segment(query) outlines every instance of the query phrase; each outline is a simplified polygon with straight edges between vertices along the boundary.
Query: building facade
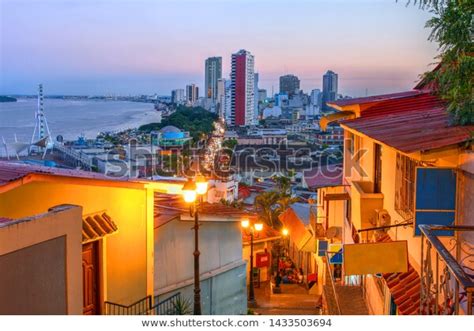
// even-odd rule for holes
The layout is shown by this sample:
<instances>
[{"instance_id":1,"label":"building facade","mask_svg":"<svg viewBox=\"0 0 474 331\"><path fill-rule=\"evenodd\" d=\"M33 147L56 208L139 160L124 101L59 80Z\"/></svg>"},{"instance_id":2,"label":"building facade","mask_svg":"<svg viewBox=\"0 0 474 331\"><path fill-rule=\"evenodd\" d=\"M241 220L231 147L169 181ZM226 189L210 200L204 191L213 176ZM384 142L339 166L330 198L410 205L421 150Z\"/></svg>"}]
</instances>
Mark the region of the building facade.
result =
<instances>
[{"instance_id":1,"label":"building facade","mask_svg":"<svg viewBox=\"0 0 474 331\"><path fill-rule=\"evenodd\" d=\"M254 56L249 52L245 50L241 50L236 53L232 54L231 85L231 110L230 119L231 125L240 126L249 126L255 123L254 107L255 97L255 87Z\"/></svg>"},{"instance_id":2,"label":"building facade","mask_svg":"<svg viewBox=\"0 0 474 331\"><path fill-rule=\"evenodd\" d=\"M322 110L326 111L330 109L327 105L328 102L336 100L338 92L338 75L329 69L323 76L323 81L322 104Z\"/></svg>"},{"instance_id":3,"label":"building facade","mask_svg":"<svg viewBox=\"0 0 474 331\"><path fill-rule=\"evenodd\" d=\"M175 104L183 104L186 100L185 92L184 89L176 89L171 91L171 102Z\"/></svg>"},{"instance_id":4,"label":"building facade","mask_svg":"<svg viewBox=\"0 0 474 331\"><path fill-rule=\"evenodd\" d=\"M186 86L186 100L189 104L194 105L192 104L196 103L199 98L199 91L198 87L194 84L192 84Z\"/></svg>"},{"instance_id":5,"label":"building facade","mask_svg":"<svg viewBox=\"0 0 474 331\"><path fill-rule=\"evenodd\" d=\"M204 98L211 99L214 103L218 101L218 82L222 77L222 57L211 57L205 60L205 93Z\"/></svg>"},{"instance_id":6,"label":"building facade","mask_svg":"<svg viewBox=\"0 0 474 331\"><path fill-rule=\"evenodd\" d=\"M279 88L280 93L284 93L290 96L291 96L297 92L300 88L300 81L298 77L294 75L290 74L288 75L280 76L279 81L280 86L279 84L280 90Z\"/></svg>"}]
</instances>

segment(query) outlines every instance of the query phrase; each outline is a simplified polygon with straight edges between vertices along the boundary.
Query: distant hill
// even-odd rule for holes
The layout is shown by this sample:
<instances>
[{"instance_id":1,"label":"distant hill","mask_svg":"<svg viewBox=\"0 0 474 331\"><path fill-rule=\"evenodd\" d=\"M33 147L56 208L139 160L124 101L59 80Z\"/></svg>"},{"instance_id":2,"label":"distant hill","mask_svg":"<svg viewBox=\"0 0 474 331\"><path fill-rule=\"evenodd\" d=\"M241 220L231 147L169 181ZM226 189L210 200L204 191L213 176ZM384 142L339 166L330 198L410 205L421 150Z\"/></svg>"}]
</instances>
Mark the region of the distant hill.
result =
<instances>
[{"instance_id":1,"label":"distant hill","mask_svg":"<svg viewBox=\"0 0 474 331\"><path fill-rule=\"evenodd\" d=\"M17 100L16 98L5 96L0 96L0 102L16 102Z\"/></svg>"}]
</instances>

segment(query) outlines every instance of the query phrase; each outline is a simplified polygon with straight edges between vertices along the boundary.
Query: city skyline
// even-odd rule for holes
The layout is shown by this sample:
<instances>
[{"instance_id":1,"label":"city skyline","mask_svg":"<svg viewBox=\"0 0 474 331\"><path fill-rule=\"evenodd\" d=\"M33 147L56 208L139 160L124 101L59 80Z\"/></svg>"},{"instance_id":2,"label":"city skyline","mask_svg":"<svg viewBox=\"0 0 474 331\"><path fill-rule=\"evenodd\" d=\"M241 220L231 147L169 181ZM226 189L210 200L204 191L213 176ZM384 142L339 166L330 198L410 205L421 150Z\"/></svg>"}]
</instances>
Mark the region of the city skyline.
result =
<instances>
[{"instance_id":1,"label":"city skyline","mask_svg":"<svg viewBox=\"0 0 474 331\"><path fill-rule=\"evenodd\" d=\"M185 0L187 6L180 6L170 1L142 1L135 3L128 1L114 7L110 1L101 1L96 4L91 1L7 1L2 1L2 45L0 94L34 94L38 82L45 84L45 94L150 94L169 95L171 90L182 88L192 82L204 91L204 62L207 57L222 56L223 78L229 79L231 54L243 48L249 50L255 57L255 70L260 74L258 87L278 91L278 77L287 74L294 74L300 78L302 89L306 92L322 87L322 76L328 69L337 72L340 78L339 89L341 94L356 96L397 91L413 87L420 74L427 70L436 53L437 45L427 41L429 31L423 27L430 14L413 6L389 0L355 1L261 1L252 5L246 0L238 5L234 2L209 0ZM241 15L226 15L246 10L245 25L238 25ZM287 14L286 25L274 19ZM187 20L185 26L178 24L183 19Z\"/></svg>"}]
</instances>

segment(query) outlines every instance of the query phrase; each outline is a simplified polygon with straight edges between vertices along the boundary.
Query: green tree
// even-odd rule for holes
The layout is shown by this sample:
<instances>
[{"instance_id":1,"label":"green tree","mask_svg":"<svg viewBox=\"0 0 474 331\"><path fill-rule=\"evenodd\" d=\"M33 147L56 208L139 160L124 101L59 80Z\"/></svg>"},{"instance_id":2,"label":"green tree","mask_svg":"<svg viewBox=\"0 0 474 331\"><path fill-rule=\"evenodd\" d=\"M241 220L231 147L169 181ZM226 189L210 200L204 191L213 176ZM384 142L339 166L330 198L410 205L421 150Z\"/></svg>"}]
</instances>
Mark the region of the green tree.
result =
<instances>
[{"instance_id":1,"label":"green tree","mask_svg":"<svg viewBox=\"0 0 474 331\"><path fill-rule=\"evenodd\" d=\"M232 138L232 139L225 140L222 144L222 147L227 148L231 150L233 150L237 144L238 143L237 140Z\"/></svg>"},{"instance_id":2,"label":"green tree","mask_svg":"<svg viewBox=\"0 0 474 331\"><path fill-rule=\"evenodd\" d=\"M284 197L280 197L277 201L277 207L275 211L276 211L277 215L279 215L284 212L293 204L297 202L298 202L299 199L295 197L285 196Z\"/></svg>"},{"instance_id":3,"label":"green tree","mask_svg":"<svg viewBox=\"0 0 474 331\"><path fill-rule=\"evenodd\" d=\"M261 220L262 220L269 226L276 229L280 227L280 223L278 219L276 209L274 206L277 202L279 198L278 192L272 191L263 192L256 196L255 200L254 205L256 212Z\"/></svg>"},{"instance_id":4,"label":"green tree","mask_svg":"<svg viewBox=\"0 0 474 331\"><path fill-rule=\"evenodd\" d=\"M278 190L279 191L281 196L289 196L291 192L291 181L290 177L284 176L274 176L273 179L276 182Z\"/></svg>"},{"instance_id":5,"label":"green tree","mask_svg":"<svg viewBox=\"0 0 474 331\"><path fill-rule=\"evenodd\" d=\"M474 123L474 92L473 88L474 78L474 45L473 41L474 31L474 2L470 0L419 0L413 2L423 8L431 11L435 15L426 23L426 27L431 28L430 41L438 42L440 53L437 58L439 62L437 69L423 74L423 82L433 87L435 93L448 104L447 110L452 116L452 123L456 125L465 125Z\"/></svg>"}]
</instances>

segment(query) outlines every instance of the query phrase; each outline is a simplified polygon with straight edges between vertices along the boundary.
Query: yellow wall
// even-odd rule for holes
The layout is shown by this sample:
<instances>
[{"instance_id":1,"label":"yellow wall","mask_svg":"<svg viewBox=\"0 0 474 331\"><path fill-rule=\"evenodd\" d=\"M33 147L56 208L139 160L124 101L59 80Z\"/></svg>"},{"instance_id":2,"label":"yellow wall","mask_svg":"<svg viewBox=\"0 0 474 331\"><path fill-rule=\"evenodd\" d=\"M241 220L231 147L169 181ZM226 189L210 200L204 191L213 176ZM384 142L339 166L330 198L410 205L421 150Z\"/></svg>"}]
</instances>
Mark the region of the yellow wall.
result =
<instances>
[{"instance_id":1,"label":"yellow wall","mask_svg":"<svg viewBox=\"0 0 474 331\"><path fill-rule=\"evenodd\" d=\"M82 225L81 208L77 206L61 206L48 213L32 216L19 223L0 228L0 259L10 254L18 252L26 248L31 250L29 254L35 254L32 252L40 250L41 243L50 242L54 239L66 238L65 253L65 279L59 279L64 271L55 269L43 279L29 279L24 270L40 267L44 270L52 265L57 265L57 261L50 261L55 257L41 255L41 266L32 265L15 268L13 274L23 274L24 279L19 279L15 284L11 284L12 279L5 279L5 272L0 272L0 313L9 314L82 314L83 308L82 278L81 261L82 256L81 233ZM51 297L51 281L59 283L66 283L66 289L65 298ZM57 302L65 300L66 308L58 310ZM3 198L0 205L3 210L0 214L4 214L5 206ZM14 291L16 295L8 295L8 291ZM2 285L10 287L2 290ZM64 270L62 265L59 269ZM28 288L33 285L34 289Z\"/></svg>"},{"instance_id":2,"label":"yellow wall","mask_svg":"<svg viewBox=\"0 0 474 331\"><path fill-rule=\"evenodd\" d=\"M61 204L73 204L82 206L85 214L106 210L118 227L118 233L108 236L105 240L106 244L104 281L106 290L103 294L104 300L125 304L130 304L152 293L152 274L150 275L150 263L153 267L153 250L149 250L147 256L147 239L153 238L153 232L147 237L147 228L151 228L147 223L147 190L103 186L71 184L64 182L50 181L52 182L33 182L26 184L0 195L0 215L12 218L19 218L47 211L50 207Z\"/></svg>"}]
</instances>

